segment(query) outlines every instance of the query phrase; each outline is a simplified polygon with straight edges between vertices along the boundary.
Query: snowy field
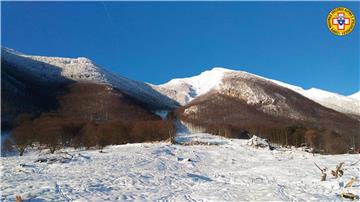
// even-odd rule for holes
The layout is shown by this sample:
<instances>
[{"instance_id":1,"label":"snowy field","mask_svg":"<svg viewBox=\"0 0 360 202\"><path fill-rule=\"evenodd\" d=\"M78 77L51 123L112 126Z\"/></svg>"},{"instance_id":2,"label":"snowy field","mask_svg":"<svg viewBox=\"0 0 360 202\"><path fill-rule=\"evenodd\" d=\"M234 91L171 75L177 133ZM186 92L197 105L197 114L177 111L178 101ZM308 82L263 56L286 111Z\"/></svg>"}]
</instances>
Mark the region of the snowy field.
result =
<instances>
[{"instance_id":1,"label":"snowy field","mask_svg":"<svg viewBox=\"0 0 360 202\"><path fill-rule=\"evenodd\" d=\"M359 195L360 191L359 175L360 171L360 163L353 165L360 157L359 155L313 155L297 149L284 149L272 150L248 146L246 140L227 139L206 134L195 134L177 137L179 141L188 142L196 140L210 145L197 145L189 146L160 143L132 144L106 147L101 154L98 150L83 151L70 149L52 155L41 152L31 152L22 157L13 156L1 158L1 201L14 201L16 194L27 200L36 201L121 201L129 200L142 201L148 200L173 201L342 201L338 194L346 190ZM320 182L320 172L315 166L313 162L333 170L338 163L345 162L343 177L336 179L328 173L327 181ZM344 187L351 177L359 177L351 188L345 189ZM63 162L34 162L39 159L59 159Z\"/></svg>"}]
</instances>

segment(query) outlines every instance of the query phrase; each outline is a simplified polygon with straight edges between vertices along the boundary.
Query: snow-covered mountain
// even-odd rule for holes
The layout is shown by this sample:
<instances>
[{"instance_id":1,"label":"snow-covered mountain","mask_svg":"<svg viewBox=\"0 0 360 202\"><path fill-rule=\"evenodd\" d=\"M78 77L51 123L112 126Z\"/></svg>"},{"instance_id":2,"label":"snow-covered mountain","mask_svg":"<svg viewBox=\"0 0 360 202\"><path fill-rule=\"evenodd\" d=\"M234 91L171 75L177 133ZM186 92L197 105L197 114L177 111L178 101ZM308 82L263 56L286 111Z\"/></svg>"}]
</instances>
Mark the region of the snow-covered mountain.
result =
<instances>
[{"instance_id":1,"label":"snow-covered mountain","mask_svg":"<svg viewBox=\"0 0 360 202\"><path fill-rule=\"evenodd\" d=\"M358 92L353 94L347 97L354 99L359 100L360 100L360 91Z\"/></svg>"},{"instance_id":2,"label":"snow-covered mountain","mask_svg":"<svg viewBox=\"0 0 360 202\"><path fill-rule=\"evenodd\" d=\"M311 88L306 90L300 87L292 85L287 84L283 82L272 80L274 82L280 85L288 88L324 106L335 110L341 112L351 114L360 115L360 92L354 94L349 96L345 96L338 94L315 88Z\"/></svg>"},{"instance_id":3,"label":"snow-covered mountain","mask_svg":"<svg viewBox=\"0 0 360 202\"><path fill-rule=\"evenodd\" d=\"M218 87L227 72L233 72L235 71L223 68L213 68L212 70L208 70L201 73L200 75L187 78L173 79L166 83L161 85L155 86L154 87L161 92L166 95L183 105L187 104L189 102L195 98L210 91L212 89Z\"/></svg>"},{"instance_id":4,"label":"snow-covered mountain","mask_svg":"<svg viewBox=\"0 0 360 202\"><path fill-rule=\"evenodd\" d=\"M353 147L353 142L358 145L359 141L358 137L360 128L359 116L346 114L322 105L329 104L324 102L320 104L313 100L299 93L288 86L280 85L272 80L242 71L234 71L218 68L202 73L199 77L188 78L183 80L174 80L170 83L171 87L174 92L181 91L181 88L177 89L177 85L191 87L186 92L191 92L195 97L185 93L179 94L184 96L181 101L186 101L187 97L192 100L175 111L177 115L183 123L187 125L193 132L207 132L228 137L238 138L245 135L254 134L280 144L293 145L298 145L302 138L309 140L317 140L309 143L317 150L332 153L344 153L348 151ZM160 87L165 88L170 84L166 84ZM312 92L320 97L318 92ZM174 99L179 99L179 97L171 97Z\"/></svg>"},{"instance_id":5,"label":"snow-covered mountain","mask_svg":"<svg viewBox=\"0 0 360 202\"><path fill-rule=\"evenodd\" d=\"M235 75L264 81L265 80L287 88L296 92L326 107L345 113L360 115L360 92L350 96L345 96L313 88L306 90L300 87L285 83L280 81L269 79L246 72L242 71L238 71L217 67L210 70L204 71L200 75L181 79L174 79L164 84L154 87L159 91L183 105L187 104L195 98L212 90L218 90L224 86L224 80Z\"/></svg>"},{"instance_id":6,"label":"snow-covered mountain","mask_svg":"<svg viewBox=\"0 0 360 202\"><path fill-rule=\"evenodd\" d=\"M100 67L90 60L84 57L74 58L52 57L37 56L27 55L8 48L2 48L2 60L11 65L16 71L31 74L37 81L52 82L61 82L65 80L76 81L90 81L100 83L109 84L140 101L144 101L150 106L156 109L175 108L179 104L184 105L188 103L199 96L209 92L209 91L219 89L223 84L224 79L236 75L255 79L266 80L294 91L326 107L345 113L360 115L360 92L354 94L350 96L345 96L313 88L306 90L300 87L255 75L244 71L237 71L218 67L203 72L199 75L191 77L178 79L174 79L164 84L158 86L142 82L129 79L112 73Z\"/></svg>"},{"instance_id":7,"label":"snow-covered mountain","mask_svg":"<svg viewBox=\"0 0 360 202\"><path fill-rule=\"evenodd\" d=\"M8 48L2 48L2 61L4 61L12 66L12 70L16 69L17 72L31 74L39 83L40 81L47 82L62 82L66 80L71 81L87 81L111 85L116 88L140 101L144 102L153 108L158 109L167 109L177 107L177 103L153 89L152 86L146 83L129 79L112 73L100 67L90 60L84 57L74 58L52 57L37 56L27 55Z\"/></svg>"}]
</instances>

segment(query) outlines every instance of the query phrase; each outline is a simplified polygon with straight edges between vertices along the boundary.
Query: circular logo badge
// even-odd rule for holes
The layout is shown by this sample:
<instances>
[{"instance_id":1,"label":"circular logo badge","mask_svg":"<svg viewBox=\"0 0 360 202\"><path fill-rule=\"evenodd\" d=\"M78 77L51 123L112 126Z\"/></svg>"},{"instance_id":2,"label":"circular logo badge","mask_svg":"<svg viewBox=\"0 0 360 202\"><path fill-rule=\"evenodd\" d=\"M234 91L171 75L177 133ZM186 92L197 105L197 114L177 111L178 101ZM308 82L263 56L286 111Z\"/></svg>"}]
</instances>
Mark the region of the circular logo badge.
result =
<instances>
[{"instance_id":1,"label":"circular logo badge","mask_svg":"<svg viewBox=\"0 0 360 202\"><path fill-rule=\"evenodd\" d=\"M327 24L330 31L334 34L339 36L343 36L348 34L354 29L355 23L355 17L351 10L347 8L342 7L338 7L334 9L328 14L327 20Z\"/></svg>"}]
</instances>

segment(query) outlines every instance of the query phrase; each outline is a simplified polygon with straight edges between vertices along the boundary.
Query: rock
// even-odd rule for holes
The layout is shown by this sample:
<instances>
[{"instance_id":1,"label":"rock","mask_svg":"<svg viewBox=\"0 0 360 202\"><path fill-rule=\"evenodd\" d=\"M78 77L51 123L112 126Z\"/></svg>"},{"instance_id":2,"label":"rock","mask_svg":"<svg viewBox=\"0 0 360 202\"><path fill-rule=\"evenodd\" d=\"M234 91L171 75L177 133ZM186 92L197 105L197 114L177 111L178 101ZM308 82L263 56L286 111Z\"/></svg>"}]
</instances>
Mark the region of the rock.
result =
<instances>
[{"instance_id":1,"label":"rock","mask_svg":"<svg viewBox=\"0 0 360 202\"><path fill-rule=\"evenodd\" d=\"M247 145L255 147L268 148L270 148L270 146L267 140L256 136L254 135L252 138L247 141Z\"/></svg>"}]
</instances>

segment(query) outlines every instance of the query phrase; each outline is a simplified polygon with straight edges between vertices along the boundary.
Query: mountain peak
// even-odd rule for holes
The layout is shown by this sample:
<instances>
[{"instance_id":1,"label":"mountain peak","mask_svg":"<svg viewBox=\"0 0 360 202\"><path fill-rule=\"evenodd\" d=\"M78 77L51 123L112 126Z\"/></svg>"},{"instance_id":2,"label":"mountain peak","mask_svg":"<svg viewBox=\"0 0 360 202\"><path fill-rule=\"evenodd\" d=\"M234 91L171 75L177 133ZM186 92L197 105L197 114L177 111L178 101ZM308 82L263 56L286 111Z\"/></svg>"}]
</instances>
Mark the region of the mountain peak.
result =
<instances>
[{"instance_id":1,"label":"mountain peak","mask_svg":"<svg viewBox=\"0 0 360 202\"><path fill-rule=\"evenodd\" d=\"M207 72L227 72L236 71L234 70L222 67L213 67L213 68L209 70L206 70L202 73Z\"/></svg>"},{"instance_id":2,"label":"mountain peak","mask_svg":"<svg viewBox=\"0 0 360 202\"><path fill-rule=\"evenodd\" d=\"M184 105L191 101L197 97L206 93L213 89L216 90L223 82L224 78L240 79L245 78L267 81L289 89L298 93L322 105L336 110L342 112L354 114L360 114L359 110L360 102L360 92L354 94L349 96L345 96L338 94L315 88L311 88L306 90L301 87L289 84L279 81L267 78L243 71L233 70L221 67L214 67L203 72L196 76L191 77L174 79L166 83L156 87L160 92L177 101L181 104Z\"/></svg>"},{"instance_id":3,"label":"mountain peak","mask_svg":"<svg viewBox=\"0 0 360 202\"><path fill-rule=\"evenodd\" d=\"M41 60L46 60L46 62L64 62L65 64L69 64L70 62L87 63L92 64L95 66L94 62L88 58L84 57L68 58L70 57L50 57L46 56L30 55L26 54L10 48L6 47L1 47L1 49L3 57L11 57L11 55L21 56L27 58L43 62L45 62Z\"/></svg>"},{"instance_id":4,"label":"mountain peak","mask_svg":"<svg viewBox=\"0 0 360 202\"><path fill-rule=\"evenodd\" d=\"M89 59L84 57L73 58L40 56L28 55L18 52L8 48L2 48L2 60L13 67L13 69L21 73L25 72L28 74L33 76L37 81L50 82L59 82L63 83L64 81L91 82L101 84L108 84L120 90L124 93L138 100L146 100L146 104L154 108L166 109L175 107L177 103L163 95L153 89L149 85L142 82L133 80L114 74L99 66Z\"/></svg>"},{"instance_id":5,"label":"mountain peak","mask_svg":"<svg viewBox=\"0 0 360 202\"><path fill-rule=\"evenodd\" d=\"M2 48L2 59L6 61L7 63L12 64L19 68L20 71L26 71L38 77L41 76L41 80L62 81L64 78L67 79L79 81L83 80L90 81L96 81L102 83L106 82L105 73L101 69L101 68L94 63L89 59L84 57L73 58L59 57L54 57L40 56L30 55L24 54L14 50L7 48Z\"/></svg>"}]
</instances>

